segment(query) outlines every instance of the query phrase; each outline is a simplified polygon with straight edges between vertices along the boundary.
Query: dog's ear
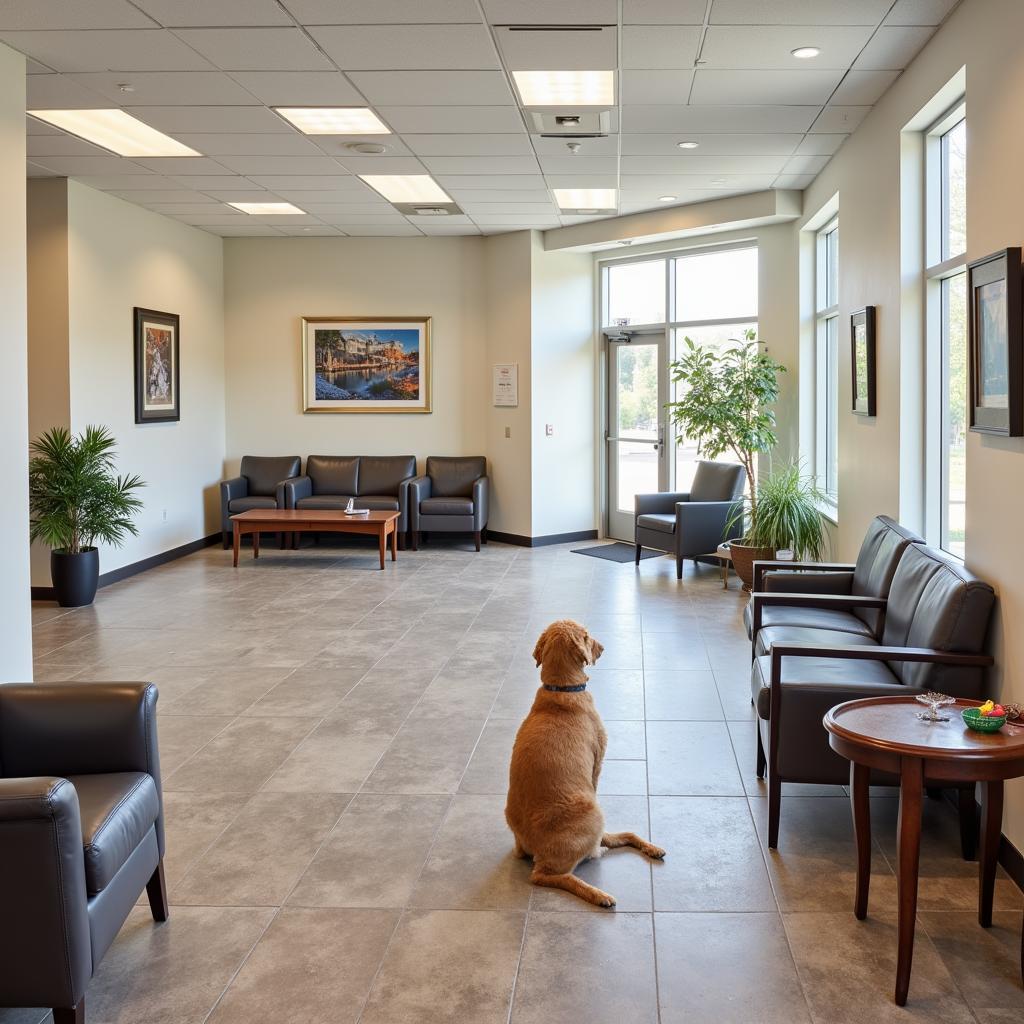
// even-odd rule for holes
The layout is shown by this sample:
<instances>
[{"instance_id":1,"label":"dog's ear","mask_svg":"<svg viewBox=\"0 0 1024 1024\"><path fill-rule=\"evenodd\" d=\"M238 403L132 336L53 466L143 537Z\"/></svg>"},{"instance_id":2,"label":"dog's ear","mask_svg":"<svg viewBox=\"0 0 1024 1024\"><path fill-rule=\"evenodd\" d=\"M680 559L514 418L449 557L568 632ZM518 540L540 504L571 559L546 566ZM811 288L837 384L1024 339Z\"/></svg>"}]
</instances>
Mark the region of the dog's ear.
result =
<instances>
[{"instance_id":1,"label":"dog's ear","mask_svg":"<svg viewBox=\"0 0 1024 1024\"><path fill-rule=\"evenodd\" d=\"M589 634L584 627L576 623L572 623L572 641L584 664L595 664L603 648Z\"/></svg>"},{"instance_id":2,"label":"dog's ear","mask_svg":"<svg viewBox=\"0 0 1024 1024\"><path fill-rule=\"evenodd\" d=\"M540 667L544 659L548 636L548 632L546 629L539 637L534 648L533 655L536 666Z\"/></svg>"}]
</instances>

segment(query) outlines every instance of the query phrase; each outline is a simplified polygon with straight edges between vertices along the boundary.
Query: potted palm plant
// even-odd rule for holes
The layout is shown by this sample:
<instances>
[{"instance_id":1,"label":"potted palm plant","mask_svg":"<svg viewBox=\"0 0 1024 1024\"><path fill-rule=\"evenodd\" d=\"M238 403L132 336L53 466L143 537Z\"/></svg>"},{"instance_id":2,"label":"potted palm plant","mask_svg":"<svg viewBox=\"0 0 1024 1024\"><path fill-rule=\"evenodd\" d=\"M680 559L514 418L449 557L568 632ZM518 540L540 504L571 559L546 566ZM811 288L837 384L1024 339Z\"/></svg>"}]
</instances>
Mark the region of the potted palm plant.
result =
<instances>
[{"instance_id":1,"label":"potted palm plant","mask_svg":"<svg viewBox=\"0 0 1024 1024\"><path fill-rule=\"evenodd\" d=\"M41 541L51 547L51 578L60 606L72 607L90 604L95 597L99 573L98 541L119 547L128 536L139 534L133 518L143 504L132 493L145 483L137 476L115 475L115 439L104 426L88 426L81 435L75 436L65 427L54 428L32 442L29 475L31 539Z\"/></svg>"},{"instance_id":2,"label":"potted palm plant","mask_svg":"<svg viewBox=\"0 0 1024 1024\"><path fill-rule=\"evenodd\" d=\"M787 369L763 351L753 330L748 329L723 350L719 351L696 343L687 336L681 356L671 365L673 383L682 384L679 399L667 404L681 443L685 439L696 442L698 453L711 460L729 452L744 466L749 484L746 506L733 520L747 523L744 536L730 543L733 565L747 589L751 585L754 560L775 558L776 549L762 542L766 538L756 530L760 503L755 469L758 455L769 453L776 443L774 404L779 396L778 375Z\"/></svg>"}]
</instances>

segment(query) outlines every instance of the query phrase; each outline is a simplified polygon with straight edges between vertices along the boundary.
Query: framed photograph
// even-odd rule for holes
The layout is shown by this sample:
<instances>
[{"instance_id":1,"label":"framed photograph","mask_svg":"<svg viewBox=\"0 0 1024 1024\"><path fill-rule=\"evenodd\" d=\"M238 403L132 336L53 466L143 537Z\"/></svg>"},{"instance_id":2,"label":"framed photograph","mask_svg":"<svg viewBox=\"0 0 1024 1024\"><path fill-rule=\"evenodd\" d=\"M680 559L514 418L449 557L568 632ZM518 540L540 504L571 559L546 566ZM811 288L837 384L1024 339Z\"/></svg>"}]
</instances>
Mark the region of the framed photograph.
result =
<instances>
[{"instance_id":1,"label":"framed photograph","mask_svg":"<svg viewBox=\"0 0 1024 1024\"><path fill-rule=\"evenodd\" d=\"M179 315L136 307L133 311L135 389L135 423L179 421L180 417Z\"/></svg>"},{"instance_id":2,"label":"framed photograph","mask_svg":"<svg viewBox=\"0 0 1024 1024\"><path fill-rule=\"evenodd\" d=\"M876 415L876 389L875 306L867 306L851 315L852 411L858 415L872 417Z\"/></svg>"},{"instance_id":3,"label":"framed photograph","mask_svg":"<svg viewBox=\"0 0 1024 1024\"><path fill-rule=\"evenodd\" d=\"M431 317L304 317L302 321L303 409L308 412L351 413L431 413L431 354L430 347Z\"/></svg>"},{"instance_id":4,"label":"framed photograph","mask_svg":"<svg viewBox=\"0 0 1024 1024\"><path fill-rule=\"evenodd\" d=\"M1007 436L1021 436L1024 432L1024 339L1022 327L1021 247L1011 247L969 263L967 272L968 312L969 419L971 431Z\"/></svg>"}]
</instances>

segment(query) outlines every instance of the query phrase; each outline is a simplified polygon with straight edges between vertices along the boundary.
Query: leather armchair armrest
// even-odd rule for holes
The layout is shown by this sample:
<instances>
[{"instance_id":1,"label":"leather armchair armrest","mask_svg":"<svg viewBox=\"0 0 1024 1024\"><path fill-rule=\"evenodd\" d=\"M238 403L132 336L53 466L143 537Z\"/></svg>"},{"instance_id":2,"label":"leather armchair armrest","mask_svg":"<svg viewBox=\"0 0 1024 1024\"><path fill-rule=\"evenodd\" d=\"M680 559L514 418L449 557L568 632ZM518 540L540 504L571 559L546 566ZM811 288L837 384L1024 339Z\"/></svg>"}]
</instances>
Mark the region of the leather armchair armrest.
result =
<instances>
[{"instance_id":1,"label":"leather armchair armrest","mask_svg":"<svg viewBox=\"0 0 1024 1024\"><path fill-rule=\"evenodd\" d=\"M786 571L770 570L761 574L758 587L759 591L773 593L797 593L841 596L850 594L852 589L853 573L839 571L831 572ZM757 577L756 566L761 563L755 563L755 580Z\"/></svg>"},{"instance_id":2,"label":"leather armchair armrest","mask_svg":"<svg viewBox=\"0 0 1024 1024\"><path fill-rule=\"evenodd\" d=\"M67 779L52 777L0 778L0 904L3 908L3 927L0 931L0 959L5 967L0 974L0 1006L35 1005L69 1007L79 1003L93 970L79 802L75 788Z\"/></svg>"},{"instance_id":3,"label":"leather armchair armrest","mask_svg":"<svg viewBox=\"0 0 1024 1024\"><path fill-rule=\"evenodd\" d=\"M487 525L488 517L489 477L483 476L474 481L472 495L474 510L474 529L478 532L483 530Z\"/></svg>"},{"instance_id":4,"label":"leather armchair armrest","mask_svg":"<svg viewBox=\"0 0 1024 1024\"><path fill-rule=\"evenodd\" d=\"M278 504L281 508L294 509L298 500L312 496L312 479L308 476L299 476L282 481L278 486L279 490Z\"/></svg>"},{"instance_id":5,"label":"leather armchair armrest","mask_svg":"<svg viewBox=\"0 0 1024 1024\"><path fill-rule=\"evenodd\" d=\"M727 526L738 502L731 500L711 502L680 502L675 505L677 554L685 558L714 553L717 548L727 537Z\"/></svg>"},{"instance_id":6,"label":"leather armchair armrest","mask_svg":"<svg viewBox=\"0 0 1024 1024\"><path fill-rule=\"evenodd\" d=\"M248 483L247 478L239 476L221 481L220 490L222 521L222 531L228 532L232 529L230 521L230 512L229 508L230 502L238 498L246 497L248 493Z\"/></svg>"},{"instance_id":7,"label":"leather armchair armrest","mask_svg":"<svg viewBox=\"0 0 1024 1024\"><path fill-rule=\"evenodd\" d=\"M828 609L848 611L858 608L878 609L884 614L887 604L887 599L864 596L824 594L756 592L751 594L752 617L751 634L755 639L763 623L763 608L768 607L794 607Z\"/></svg>"},{"instance_id":8,"label":"leather armchair armrest","mask_svg":"<svg viewBox=\"0 0 1024 1024\"><path fill-rule=\"evenodd\" d=\"M895 661L921 663L934 663L963 667L990 667L995 659L989 654L952 652L929 648L919 648L892 646L830 645L806 643L785 643L772 646L772 677L773 685L781 670L781 661L783 657L839 658L848 660Z\"/></svg>"},{"instance_id":9,"label":"leather armchair armrest","mask_svg":"<svg viewBox=\"0 0 1024 1024\"><path fill-rule=\"evenodd\" d=\"M661 493L636 494L635 499L635 516L646 514L674 514L676 504L680 502L688 502L690 498L689 492L665 492Z\"/></svg>"},{"instance_id":10,"label":"leather armchair armrest","mask_svg":"<svg viewBox=\"0 0 1024 1024\"><path fill-rule=\"evenodd\" d=\"M420 519L420 502L431 496L432 488L430 477L423 475L410 478L408 485L409 519L409 529L414 531L419 529Z\"/></svg>"},{"instance_id":11,"label":"leather armchair armrest","mask_svg":"<svg viewBox=\"0 0 1024 1024\"><path fill-rule=\"evenodd\" d=\"M278 509L284 509L288 507L285 503L287 501L286 486L296 479L296 477L288 477L278 482L275 486L275 498Z\"/></svg>"},{"instance_id":12,"label":"leather armchair armrest","mask_svg":"<svg viewBox=\"0 0 1024 1024\"><path fill-rule=\"evenodd\" d=\"M817 573L854 573L856 566L850 563L816 562L776 560L759 560L754 562L753 569L753 591L760 591L766 589L762 584L762 576L767 572L774 570L812 570ZM810 589L803 592L814 592Z\"/></svg>"}]
</instances>

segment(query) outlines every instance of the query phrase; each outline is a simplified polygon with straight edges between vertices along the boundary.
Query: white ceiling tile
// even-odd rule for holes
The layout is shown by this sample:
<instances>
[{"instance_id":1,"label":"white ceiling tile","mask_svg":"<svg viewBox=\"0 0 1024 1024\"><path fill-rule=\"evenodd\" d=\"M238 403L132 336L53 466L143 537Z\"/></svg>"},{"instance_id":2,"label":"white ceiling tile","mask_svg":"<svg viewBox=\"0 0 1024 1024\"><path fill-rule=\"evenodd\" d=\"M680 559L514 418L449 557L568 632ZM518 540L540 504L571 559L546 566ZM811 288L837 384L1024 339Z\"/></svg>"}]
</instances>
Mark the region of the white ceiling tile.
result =
<instances>
[{"instance_id":1,"label":"white ceiling tile","mask_svg":"<svg viewBox=\"0 0 1024 1024\"><path fill-rule=\"evenodd\" d=\"M853 132L867 114L871 108L866 106L828 106L814 122L810 130L815 133L836 134Z\"/></svg>"},{"instance_id":2,"label":"white ceiling tile","mask_svg":"<svg viewBox=\"0 0 1024 1024\"><path fill-rule=\"evenodd\" d=\"M710 21L715 24L766 25L770 24L813 25L876 25L883 17L893 0L715 0Z\"/></svg>"},{"instance_id":3,"label":"white ceiling tile","mask_svg":"<svg viewBox=\"0 0 1024 1024\"><path fill-rule=\"evenodd\" d=\"M210 222L228 220L232 215L222 212L222 205L212 200L194 203L182 202L148 202L144 203L130 194L122 194L114 193L119 197L131 202L140 203L153 212L176 217L210 217ZM246 216L239 212L237 216Z\"/></svg>"},{"instance_id":4,"label":"white ceiling tile","mask_svg":"<svg viewBox=\"0 0 1024 1024\"><path fill-rule=\"evenodd\" d=\"M533 31L507 27L495 29L495 36L505 67L510 70L592 70L615 69L617 65L617 29L613 26L583 31L568 29L563 31L549 28Z\"/></svg>"},{"instance_id":5,"label":"white ceiling tile","mask_svg":"<svg viewBox=\"0 0 1024 1024\"><path fill-rule=\"evenodd\" d=\"M474 105L488 106L512 103L513 98L505 75L499 71L474 71L415 70L411 71L355 71L349 77L372 105L404 105L421 106L466 104L467 100L472 100Z\"/></svg>"},{"instance_id":6,"label":"white ceiling tile","mask_svg":"<svg viewBox=\"0 0 1024 1024\"><path fill-rule=\"evenodd\" d=\"M621 72L622 101L626 104L685 104L688 100L694 76L694 70L644 70L634 69Z\"/></svg>"},{"instance_id":7,"label":"white ceiling tile","mask_svg":"<svg viewBox=\"0 0 1024 1024\"><path fill-rule=\"evenodd\" d=\"M618 17L616 0L482 0L485 15L490 23L499 25L508 24L614 24Z\"/></svg>"},{"instance_id":8,"label":"white ceiling tile","mask_svg":"<svg viewBox=\"0 0 1024 1024\"><path fill-rule=\"evenodd\" d=\"M682 152L705 154L731 154L790 155L800 143L803 136L798 133L759 134L752 133L731 135L694 133L675 133L666 135L644 134L630 134L622 136L622 155L676 155ZM684 151L679 149L677 144L682 141L697 141L699 146L698 150Z\"/></svg>"},{"instance_id":9,"label":"white ceiling tile","mask_svg":"<svg viewBox=\"0 0 1024 1024\"><path fill-rule=\"evenodd\" d=\"M366 216L386 220L392 216L399 217L403 215L381 198L378 202L358 202L324 203L318 198L322 193L310 192L305 194L309 198L296 204L310 214L325 220L337 220L345 216L361 217Z\"/></svg>"},{"instance_id":10,"label":"white ceiling tile","mask_svg":"<svg viewBox=\"0 0 1024 1024\"><path fill-rule=\"evenodd\" d=\"M316 191L346 189L366 189L367 187L356 177L343 175L337 176L321 176L279 175L253 175L252 179L256 184L284 195L282 190L299 191Z\"/></svg>"},{"instance_id":11,"label":"white ceiling tile","mask_svg":"<svg viewBox=\"0 0 1024 1024\"><path fill-rule=\"evenodd\" d=\"M250 105L254 103L253 96L222 72L92 72L72 75L66 77L119 105L210 105L233 104ZM131 91L126 92L121 89L122 85L129 86Z\"/></svg>"},{"instance_id":12,"label":"white ceiling tile","mask_svg":"<svg viewBox=\"0 0 1024 1024\"><path fill-rule=\"evenodd\" d=\"M15 0L6 0L0 6L0 30L64 30L87 29L154 28L154 22L126 0L32 0L26 3Z\"/></svg>"},{"instance_id":13,"label":"white ceiling tile","mask_svg":"<svg viewBox=\"0 0 1024 1024\"><path fill-rule=\"evenodd\" d=\"M397 135L384 136L376 135L341 135L337 136L319 135L310 137L310 141L321 151L331 156L339 158L351 157L356 154L352 147L361 144L385 145L387 158L402 157L410 157L414 155L405 142Z\"/></svg>"},{"instance_id":14,"label":"white ceiling tile","mask_svg":"<svg viewBox=\"0 0 1024 1024\"><path fill-rule=\"evenodd\" d=\"M464 208L470 204L493 202L513 205L521 203L530 204L550 202L550 195L546 189L462 189L446 188L448 192L457 203Z\"/></svg>"},{"instance_id":15,"label":"white ceiling tile","mask_svg":"<svg viewBox=\"0 0 1024 1024\"><path fill-rule=\"evenodd\" d=\"M802 190L810 186L816 176L812 174L805 174L801 175L780 175L773 184L773 187L779 189L791 189Z\"/></svg>"},{"instance_id":16,"label":"white ceiling tile","mask_svg":"<svg viewBox=\"0 0 1024 1024\"><path fill-rule=\"evenodd\" d=\"M338 158L337 162L353 174L394 174L398 175L411 174L423 175L428 173L423 163L414 156L404 157L348 154L350 155Z\"/></svg>"},{"instance_id":17,"label":"white ceiling tile","mask_svg":"<svg viewBox=\"0 0 1024 1024\"><path fill-rule=\"evenodd\" d=\"M499 189L522 190L546 190L545 179L539 173L532 175L498 174L492 175L438 175L436 180L447 190L473 189L480 190Z\"/></svg>"},{"instance_id":18,"label":"white ceiling tile","mask_svg":"<svg viewBox=\"0 0 1024 1024\"><path fill-rule=\"evenodd\" d=\"M821 54L814 62L817 68L848 68L871 36L872 28L864 26L830 26L714 25L708 28L701 54L708 68L763 69L793 69L802 63L790 53L795 47L814 46L821 48Z\"/></svg>"},{"instance_id":19,"label":"white ceiling tile","mask_svg":"<svg viewBox=\"0 0 1024 1024\"><path fill-rule=\"evenodd\" d=\"M96 156L110 155L107 151L76 137L63 133L56 135L30 135L26 137L28 157L67 156L91 155Z\"/></svg>"},{"instance_id":20,"label":"white ceiling tile","mask_svg":"<svg viewBox=\"0 0 1024 1024\"><path fill-rule=\"evenodd\" d=\"M614 134L598 138L567 139L551 137L532 136L533 148L539 156L564 156L569 155L573 152L568 147L570 143L580 147L576 152L579 157L586 158L601 156L614 156L618 154L619 147L618 136Z\"/></svg>"},{"instance_id":21,"label":"white ceiling tile","mask_svg":"<svg viewBox=\"0 0 1024 1024\"><path fill-rule=\"evenodd\" d=\"M819 109L817 106L739 106L723 107L701 106L674 107L667 105L638 105L623 108L623 129L630 133L703 132L723 132L727 133L776 131L790 133L807 131Z\"/></svg>"},{"instance_id":22,"label":"white ceiling tile","mask_svg":"<svg viewBox=\"0 0 1024 1024\"><path fill-rule=\"evenodd\" d=\"M208 210L210 205L216 205L216 201L196 191L183 189L175 190L156 189L148 190L132 190L110 189L110 193L120 198L143 205L150 206L161 204L177 204L194 206L201 204L206 205Z\"/></svg>"},{"instance_id":23,"label":"white ceiling tile","mask_svg":"<svg viewBox=\"0 0 1024 1024\"><path fill-rule=\"evenodd\" d=\"M847 72L832 98L833 103L844 105L874 105L902 72L895 70L852 70Z\"/></svg>"},{"instance_id":24,"label":"white ceiling tile","mask_svg":"<svg viewBox=\"0 0 1024 1024\"><path fill-rule=\"evenodd\" d=\"M283 156L288 155L319 156L319 151L311 140L297 134L275 133L176 133L175 139L205 155L216 157L227 155L272 155Z\"/></svg>"},{"instance_id":25,"label":"white ceiling tile","mask_svg":"<svg viewBox=\"0 0 1024 1024\"><path fill-rule=\"evenodd\" d=\"M241 175L286 174L319 175L344 174L343 170L334 159L325 155L305 156L241 155L224 155L218 158L223 166Z\"/></svg>"},{"instance_id":26,"label":"white ceiling tile","mask_svg":"<svg viewBox=\"0 0 1024 1024\"><path fill-rule=\"evenodd\" d=\"M939 25L959 2L959 0L897 0L884 22L885 25Z\"/></svg>"},{"instance_id":27,"label":"white ceiling tile","mask_svg":"<svg viewBox=\"0 0 1024 1024\"><path fill-rule=\"evenodd\" d=\"M119 71L177 71L210 70L210 63L166 29L154 29L0 32L0 38L14 48L61 72Z\"/></svg>"},{"instance_id":28,"label":"white ceiling tile","mask_svg":"<svg viewBox=\"0 0 1024 1024\"><path fill-rule=\"evenodd\" d=\"M237 202L273 202L278 201L282 198L276 193L271 192L249 183L249 188L219 189L210 189L204 190L204 194L211 198L226 204Z\"/></svg>"},{"instance_id":29,"label":"white ceiling tile","mask_svg":"<svg viewBox=\"0 0 1024 1024\"><path fill-rule=\"evenodd\" d=\"M825 154L820 155L808 154L796 154L788 159L780 173L795 175L809 174L816 175L821 172L831 159L831 155Z\"/></svg>"},{"instance_id":30,"label":"white ceiling tile","mask_svg":"<svg viewBox=\"0 0 1024 1024\"><path fill-rule=\"evenodd\" d=\"M38 74L55 74L56 72L41 63L30 58L26 58L26 74L30 76Z\"/></svg>"},{"instance_id":31,"label":"white ceiling tile","mask_svg":"<svg viewBox=\"0 0 1024 1024\"><path fill-rule=\"evenodd\" d=\"M68 157L51 156L35 158L34 162L56 173L70 177L124 174L140 173L142 169L141 165L131 160L111 155L85 155Z\"/></svg>"},{"instance_id":32,"label":"white ceiling tile","mask_svg":"<svg viewBox=\"0 0 1024 1024\"><path fill-rule=\"evenodd\" d=\"M477 236L481 234L480 230L474 223L454 225L450 225L441 218L416 218L416 226L427 236ZM443 221L441 224L436 221Z\"/></svg>"},{"instance_id":33,"label":"white ceiling tile","mask_svg":"<svg viewBox=\"0 0 1024 1024\"><path fill-rule=\"evenodd\" d=\"M564 153L556 156L540 156L539 161L543 174L602 173L614 174L618 166L618 156L586 156Z\"/></svg>"},{"instance_id":34,"label":"white ceiling tile","mask_svg":"<svg viewBox=\"0 0 1024 1024\"><path fill-rule=\"evenodd\" d=\"M403 139L413 153L422 156L505 156L532 155L532 149L529 136L525 134L483 134L406 134Z\"/></svg>"},{"instance_id":35,"label":"white ceiling tile","mask_svg":"<svg viewBox=\"0 0 1024 1024\"><path fill-rule=\"evenodd\" d=\"M900 27L881 27L857 58L853 66L856 70L891 69L904 69L936 30L932 27Z\"/></svg>"},{"instance_id":36,"label":"white ceiling tile","mask_svg":"<svg viewBox=\"0 0 1024 1024\"><path fill-rule=\"evenodd\" d=\"M209 59L211 63L223 70L251 71L256 70L300 71L330 69L330 63L298 28L204 28L175 30L182 40Z\"/></svg>"},{"instance_id":37,"label":"white ceiling tile","mask_svg":"<svg viewBox=\"0 0 1024 1024\"><path fill-rule=\"evenodd\" d=\"M210 227L210 233L227 237L266 236L281 237L281 233L270 225L258 225L246 223L238 225Z\"/></svg>"},{"instance_id":38,"label":"white ceiling tile","mask_svg":"<svg viewBox=\"0 0 1024 1024\"><path fill-rule=\"evenodd\" d=\"M696 57L700 38L700 28L688 26L660 26L625 26L622 31L622 68L653 69L665 68L672 69L692 68Z\"/></svg>"},{"instance_id":39,"label":"white ceiling tile","mask_svg":"<svg viewBox=\"0 0 1024 1024\"><path fill-rule=\"evenodd\" d=\"M423 162L433 175L466 175L489 174L501 175L536 174L538 170L537 159L531 155L518 157L424 157Z\"/></svg>"},{"instance_id":40,"label":"white ceiling tile","mask_svg":"<svg viewBox=\"0 0 1024 1024\"><path fill-rule=\"evenodd\" d=\"M26 108L30 110L67 109L95 109L110 106L103 96L66 75L53 74L28 76L26 80Z\"/></svg>"},{"instance_id":41,"label":"white ceiling tile","mask_svg":"<svg viewBox=\"0 0 1024 1024\"><path fill-rule=\"evenodd\" d=\"M414 226L406 222L402 224L370 225L353 225L343 228L346 235L357 237L388 236L421 236L421 232Z\"/></svg>"},{"instance_id":42,"label":"white ceiling tile","mask_svg":"<svg viewBox=\"0 0 1024 1024\"><path fill-rule=\"evenodd\" d=\"M834 154L849 136L845 134L815 134L805 136L794 152L802 154Z\"/></svg>"},{"instance_id":43,"label":"white ceiling tile","mask_svg":"<svg viewBox=\"0 0 1024 1024\"><path fill-rule=\"evenodd\" d=\"M240 133L295 132L286 122L264 106L195 106L127 107L127 112L162 131L174 135L180 133Z\"/></svg>"},{"instance_id":44,"label":"white ceiling tile","mask_svg":"<svg viewBox=\"0 0 1024 1024\"><path fill-rule=\"evenodd\" d=\"M177 184L186 188L204 191L211 189L253 191L261 188L246 178L238 175L225 174L217 175L205 175L175 174L172 180Z\"/></svg>"},{"instance_id":45,"label":"white ceiling tile","mask_svg":"<svg viewBox=\"0 0 1024 1024\"><path fill-rule=\"evenodd\" d=\"M705 0L623 0L623 24L680 24L699 25L703 24L707 4Z\"/></svg>"},{"instance_id":46,"label":"white ceiling tile","mask_svg":"<svg viewBox=\"0 0 1024 1024\"><path fill-rule=\"evenodd\" d=\"M312 224L317 223L316 219L306 214L243 214L249 222L270 224L276 226L285 226L289 224Z\"/></svg>"},{"instance_id":47,"label":"white ceiling tile","mask_svg":"<svg viewBox=\"0 0 1024 1024\"><path fill-rule=\"evenodd\" d=\"M28 161L26 167L26 174L28 178L55 177L60 177L57 173L41 166Z\"/></svg>"},{"instance_id":48,"label":"white ceiling tile","mask_svg":"<svg viewBox=\"0 0 1024 1024\"><path fill-rule=\"evenodd\" d=\"M770 188L777 175L730 174L656 175L621 175L621 189L635 191L642 189L652 189L664 194L679 194L679 190L707 189L758 190Z\"/></svg>"},{"instance_id":49,"label":"white ceiling tile","mask_svg":"<svg viewBox=\"0 0 1024 1024\"><path fill-rule=\"evenodd\" d=\"M367 225L405 223L405 217L395 209L389 207L385 210L370 213L354 214L343 210L336 214L317 213L316 216L326 223L338 226L347 227L353 225Z\"/></svg>"},{"instance_id":50,"label":"white ceiling tile","mask_svg":"<svg viewBox=\"0 0 1024 1024\"><path fill-rule=\"evenodd\" d=\"M234 71L231 77L257 99L270 106L315 106L360 105L364 102L361 95L339 71L312 71L300 72L278 71Z\"/></svg>"},{"instance_id":51,"label":"white ceiling tile","mask_svg":"<svg viewBox=\"0 0 1024 1024\"><path fill-rule=\"evenodd\" d=\"M524 129L523 119L519 108L511 104L502 106L386 106L378 108L378 112L394 131L406 134L483 132L488 133L521 133Z\"/></svg>"},{"instance_id":52,"label":"white ceiling tile","mask_svg":"<svg viewBox=\"0 0 1024 1024\"><path fill-rule=\"evenodd\" d=\"M554 216L558 213L550 199L547 203L531 204L478 203L462 205L463 210L474 219L488 221L494 216L549 217Z\"/></svg>"},{"instance_id":53,"label":"white ceiling tile","mask_svg":"<svg viewBox=\"0 0 1024 1024\"><path fill-rule=\"evenodd\" d=\"M191 26L260 26L291 25L292 21L274 0L134 0L134 3L162 25L170 27Z\"/></svg>"},{"instance_id":54,"label":"white ceiling tile","mask_svg":"<svg viewBox=\"0 0 1024 1024\"><path fill-rule=\"evenodd\" d=\"M474 227L473 222L469 216L456 214L452 215L424 215L408 214L407 220L422 230L428 225L440 223L453 228L457 226Z\"/></svg>"},{"instance_id":55,"label":"white ceiling tile","mask_svg":"<svg viewBox=\"0 0 1024 1024\"><path fill-rule=\"evenodd\" d=\"M618 174L612 174L588 173L578 172L574 174L547 174L544 179L550 188L616 188L618 184Z\"/></svg>"},{"instance_id":56,"label":"white ceiling tile","mask_svg":"<svg viewBox=\"0 0 1024 1024\"><path fill-rule=\"evenodd\" d=\"M689 102L695 104L742 104L755 97L762 103L776 105L823 104L828 100L843 74L842 70L743 70L697 69Z\"/></svg>"},{"instance_id":57,"label":"white ceiling tile","mask_svg":"<svg viewBox=\"0 0 1024 1024\"><path fill-rule=\"evenodd\" d=\"M407 69L491 69L499 66L492 42L484 25L420 25L371 25L314 27L308 31L342 71L358 70Z\"/></svg>"},{"instance_id":58,"label":"white ceiling tile","mask_svg":"<svg viewBox=\"0 0 1024 1024\"><path fill-rule=\"evenodd\" d=\"M25 120L25 125L26 135L46 135L63 136L65 133L51 125L47 123L26 115Z\"/></svg>"},{"instance_id":59,"label":"white ceiling tile","mask_svg":"<svg viewBox=\"0 0 1024 1024\"><path fill-rule=\"evenodd\" d=\"M228 168L219 162L207 157L146 157L137 159L137 163L154 171L169 176L175 176L187 174L195 175L219 176L233 173Z\"/></svg>"},{"instance_id":60,"label":"white ceiling tile","mask_svg":"<svg viewBox=\"0 0 1024 1024\"><path fill-rule=\"evenodd\" d=\"M180 187L178 183L171 179L147 171L141 167L134 167L132 173L124 174L100 175L75 175L77 181L95 189L107 191L118 190L173 190Z\"/></svg>"},{"instance_id":61,"label":"white ceiling tile","mask_svg":"<svg viewBox=\"0 0 1024 1024\"><path fill-rule=\"evenodd\" d=\"M276 195L305 209L310 204L363 205L390 206L363 183L354 177L339 181L339 188L314 190L295 188L284 186L274 190ZM378 204L373 202L379 200Z\"/></svg>"},{"instance_id":62,"label":"white ceiling tile","mask_svg":"<svg viewBox=\"0 0 1024 1024\"><path fill-rule=\"evenodd\" d=\"M503 226L519 226L525 228L545 228L557 225L559 216L553 214L550 218L506 215L491 215L486 218L477 218L476 222L480 227Z\"/></svg>"},{"instance_id":63,"label":"white ceiling tile","mask_svg":"<svg viewBox=\"0 0 1024 1024\"><path fill-rule=\"evenodd\" d=\"M785 155L754 155L686 153L677 150L677 156L622 156L621 174L695 174L778 173L782 171L787 159Z\"/></svg>"},{"instance_id":64,"label":"white ceiling tile","mask_svg":"<svg viewBox=\"0 0 1024 1024\"><path fill-rule=\"evenodd\" d=\"M284 4L300 22L306 25L437 23L469 23L479 21L479 10L474 0L283 0Z\"/></svg>"},{"instance_id":65,"label":"white ceiling tile","mask_svg":"<svg viewBox=\"0 0 1024 1024\"><path fill-rule=\"evenodd\" d=\"M339 229L326 225L316 224L301 226L283 226L278 229L283 235L289 236L306 237L329 236L342 237L344 233Z\"/></svg>"}]
</instances>

